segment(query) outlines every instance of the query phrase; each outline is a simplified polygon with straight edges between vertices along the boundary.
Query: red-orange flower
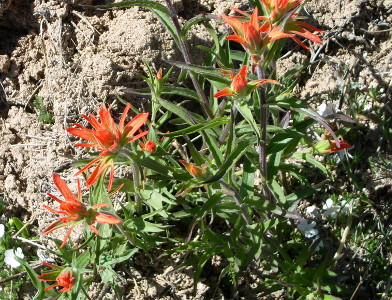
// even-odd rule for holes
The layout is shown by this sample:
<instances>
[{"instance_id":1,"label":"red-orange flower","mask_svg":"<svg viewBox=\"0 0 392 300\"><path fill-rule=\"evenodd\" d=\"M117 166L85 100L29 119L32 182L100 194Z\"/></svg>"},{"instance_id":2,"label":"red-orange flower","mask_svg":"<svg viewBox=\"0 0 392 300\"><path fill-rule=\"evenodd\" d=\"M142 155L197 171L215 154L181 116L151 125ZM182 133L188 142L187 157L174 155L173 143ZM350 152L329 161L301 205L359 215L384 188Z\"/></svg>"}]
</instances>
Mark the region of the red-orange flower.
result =
<instances>
[{"instance_id":1,"label":"red-orange flower","mask_svg":"<svg viewBox=\"0 0 392 300\"><path fill-rule=\"evenodd\" d=\"M194 177L197 179L202 180L206 179L208 176L208 164L204 164L199 167L197 166L193 163L189 163L184 160L180 160L179 162L181 162L189 173Z\"/></svg>"},{"instance_id":2,"label":"red-orange flower","mask_svg":"<svg viewBox=\"0 0 392 300\"><path fill-rule=\"evenodd\" d=\"M86 182L88 187L94 184L102 174L105 174L110 167L110 173L108 190L111 190L114 176L114 162L121 149L129 143L134 141L148 134L148 131L141 132L135 136L134 135L146 122L148 117L148 113L142 113L138 115L125 125L125 120L131 105L129 103L125 109L118 125L116 125L110 113L110 109L100 109L99 114L100 122L91 114L88 116L82 115L93 127L93 129L88 129L80 124L74 123L77 128L71 127L66 130L71 134L80 137L90 142L85 144L81 143L76 144L76 146L87 147L96 147L101 152L98 157L94 159L74 175L76 176L84 172L94 165L97 164L94 170Z\"/></svg>"},{"instance_id":3,"label":"red-orange flower","mask_svg":"<svg viewBox=\"0 0 392 300\"><path fill-rule=\"evenodd\" d=\"M222 19L232 28L235 34L230 36L226 37L227 40L231 40L242 44L245 49L251 54L254 60L258 60L266 49L267 45L276 40L289 37L294 37L294 35L285 33L279 31L277 27L265 28L264 26L260 26L259 22L260 18L258 15L258 11L257 6L251 15L248 14L238 9L232 9L246 16L250 16L249 22L241 22L238 17L230 17L224 14L221 15Z\"/></svg>"},{"instance_id":4,"label":"red-orange flower","mask_svg":"<svg viewBox=\"0 0 392 300\"><path fill-rule=\"evenodd\" d=\"M306 49L310 49L305 45L296 37L293 35L299 35L314 42L318 43L322 43L321 38L309 31L310 30L322 33L325 32L315 27L304 22L298 20L298 14L295 14L295 9L305 0L261 0L268 15L260 18L267 21L261 28L266 31L271 30L276 26L280 26L280 30L287 33L293 34L292 38L300 45Z\"/></svg>"},{"instance_id":5,"label":"red-orange flower","mask_svg":"<svg viewBox=\"0 0 392 300\"><path fill-rule=\"evenodd\" d=\"M233 96L239 98L246 98L258 87L266 83L270 83L279 84L276 80L266 79L249 81L247 78L248 70L248 66L243 66L240 70L238 74L234 76L232 72L230 72L230 78L232 79L231 88L226 88L218 92L213 96L217 98L225 96Z\"/></svg>"},{"instance_id":6,"label":"red-orange flower","mask_svg":"<svg viewBox=\"0 0 392 300\"><path fill-rule=\"evenodd\" d=\"M57 174L53 174L53 180L56 186L66 200L64 201L49 193L48 194L51 198L60 203L60 210L56 210L45 205L42 207L54 213L67 216L59 219L54 222L42 232L42 235L46 235L62 227L70 225L70 227L60 247L61 248L65 245L72 231L76 225L84 220L95 234L99 234L99 231L92 225L94 222L110 224L117 224L121 222L118 218L105 214L96 211L98 208L110 206L108 203L103 203L95 205L88 209L81 201L82 199L81 188L79 178L78 181L78 200L70 190L66 184Z\"/></svg>"},{"instance_id":7,"label":"red-orange flower","mask_svg":"<svg viewBox=\"0 0 392 300\"><path fill-rule=\"evenodd\" d=\"M55 271L44 273L38 276L37 279L41 281L57 281L46 289L45 287L45 291L49 290L57 286L59 286L63 288L59 291L62 292L68 292L71 290L75 283L75 276L71 268L66 268L57 266L53 264L42 262L44 265L52 268L56 270Z\"/></svg>"},{"instance_id":8,"label":"red-orange flower","mask_svg":"<svg viewBox=\"0 0 392 300\"><path fill-rule=\"evenodd\" d=\"M157 152L156 151L156 143L152 141L146 141L145 143L141 142L139 142L139 144L142 148L140 149L143 151L147 151L151 153Z\"/></svg>"},{"instance_id":9,"label":"red-orange flower","mask_svg":"<svg viewBox=\"0 0 392 300\"><path fill-rule=\"evenodd\" d=\"M330 148L324 151L328 153L332 153L345 149L353 147L345 141L339 141L340 145L341 146L337 146L336 141L332 140L329 140Z\"/></svg>"}]
</instances>

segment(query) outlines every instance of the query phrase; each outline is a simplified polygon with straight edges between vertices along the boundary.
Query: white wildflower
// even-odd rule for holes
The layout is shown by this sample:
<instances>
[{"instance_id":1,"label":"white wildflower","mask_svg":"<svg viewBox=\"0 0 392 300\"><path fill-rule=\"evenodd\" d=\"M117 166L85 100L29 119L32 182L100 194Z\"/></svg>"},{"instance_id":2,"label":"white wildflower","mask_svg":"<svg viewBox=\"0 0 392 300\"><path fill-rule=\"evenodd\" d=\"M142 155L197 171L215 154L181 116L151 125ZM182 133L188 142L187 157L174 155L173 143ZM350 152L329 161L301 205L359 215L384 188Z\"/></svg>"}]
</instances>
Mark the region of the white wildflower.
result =
<instances>
[{"instance_id":1,"label":"white wildflower","mask_svg":"<svg viewBox=\"0 0 392 300\"><path fill-rule=\"evenodd\" d=\"M355 147L353 145L352 147L340 150L336 152L337 156L336 159L336 163L339 164L343 161L345 161L346 157L350 159L353 159L353 155L347 152Z\"/></svg>"},{"instance_id":2,"label":"white wildflower","mask_svg":"<svg viewBox=\"0 0 392 300\"><path fill-rule=\"evenodd\" d=\"M330 218L336 219L338 213L340 209L340 206L336 205L334 205L333 200L329 198L330 199L327 199L325 204L323 206L323 213L322 213L325 218L332 217Z\"/></svg>"},{"instance_id":3,"label":"white wildflower","mask_svg":"<svg viewBox=\"0 0 392 300\"><path fill-rule=\"evenodd\" d=\"M15 252L13 249L10 249L6 250L4 254L5 254L4 262L12 268L16 268L20 266L20 263L15 259L15 255L16 256L22 259L24 258L24 253L23 255L22 250L19 246Z\"/></svg>"},{"instance_id":4,"label":"white wildflower","mask_svg":"<svg viewBox=\"0 0 392 300\"><path fill-rule=\"evenodd\" d=\"M4 236L5 232L5 225L1 224L0 225L0 238L2 238Z\"/></svg>"},{"instance_id":5,"label":"white wildflower","mask_svg":"<svg viewBox=\"0 0 392 300\"><path fill-rule=\"evenodd\" d=\"M321 104L320 104L317 110L318 114L323 117L325 117L331 115L335 113L335 108L333 104L327 104L323 103Z\"/></svg>"},{"instance_id":6,"label":"white wildflower","mask_svg":"<svg viewBox=\"0 0 392 300\"><path fill-rule=\"evenodd\" d=\"M318 208L314 205L307 207L306 210L307 214L310 215L314 216L315 217L319 217L320 215Z\"/></svg>"},{"instance_id":7,"label":"white wildflower","mask_svg":"<svg viewBox=\"0 0 392 300\"><path fill-rule=\"evenodd\" d=\"M313 221L309 223L308 224L307 220L303 220L299 221L297 228L304 234L306 238L311 238L318 235L319 232L318 231L315 227L317 222Z\"/></svg>"},{"instance_id":8,"label":"white wildflower","mask_svg":"<svg viewBox=\"0 0 392 300\"><path fill-rule=\"evenodd\" d=\"M340 208L341 213L346 214L348 214L350 209L350 203L348 201L344 200L342 202L341 210Z\"/></svg>"},{"instance_id":9,"label":"white wildflower","mask_svg":"<svg viewBox=\"0 0 392 300\"><path fill-rule=\"evenodd\" d=\"M320 249L324 247L324 244L322 240L320 240L317 245L315 249L315 251L319 251ZM319 238L318 234L317 236L314 237L313 243L317 241Z\"/></svg>"}]
</instances>

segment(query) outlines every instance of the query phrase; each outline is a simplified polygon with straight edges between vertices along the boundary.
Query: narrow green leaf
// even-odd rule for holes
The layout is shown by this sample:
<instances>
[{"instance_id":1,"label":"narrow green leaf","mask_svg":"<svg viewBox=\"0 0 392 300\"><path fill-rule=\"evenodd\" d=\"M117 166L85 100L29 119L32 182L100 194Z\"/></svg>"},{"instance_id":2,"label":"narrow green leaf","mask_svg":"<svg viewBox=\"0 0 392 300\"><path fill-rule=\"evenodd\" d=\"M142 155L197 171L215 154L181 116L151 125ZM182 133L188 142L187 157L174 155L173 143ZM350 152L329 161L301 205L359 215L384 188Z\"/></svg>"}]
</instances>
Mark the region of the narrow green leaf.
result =
<instances>
[{"instance_id":1,"label":"narrow green leaf","mask_svg":"<svg viewBox=\"0 0 392 300\"><path fill-rule=\"evenodd\" d=\"M114 257L111 259L103 263L102 266L105 267L120 263L126 261L127 261L135 254L140 250L138 248L134 248L132 249L127 251L121 255Z\"/></svg>"},{"instance_id":2,"label":"narrow green leaf","mask_svg":"<svg viewBox=\"0 0 392 300\"><path fill-rule=\"evenodd\" d=\"M185 23L181 31L181 37L185 42L187 35L188 31L190 30L192 26L198 23L205 21L209 21L210 19L208 16L200 14L192 18Z\"/></svg>"},{"instance_id":3,"label":"narrow green leaf","mask_svg":"<svg viewBox=\"0 0 392 300\"><path fill-rule=\"evenodd\" d=\"M203 204L203 205L198 212L197 210L196 216L195 214L196 219L200 219L204 214L206 212L214 208L218 202L222 199L222 195L221 193L217 193L213 195Z\"/></svg>"},{"instance_id":4,"label":"narrow green leaf","mask_svg":"<svg viewBox=\"0 0 392 300\"><path fill-rule=\"evenodd\" d=\"M242 180L240 190L240 194L241 198L244 198L248 196L250 197L253 196L254 192L254 176L255 168L251 160L245 156L244 157L244 164Z\"/></svg>"},{"instance_id":5,"label":"narrow green leaf","mask_svg":"<svg viewBox=\"0 0 392 300\"><path fill-rule=\"evenodd\" d=\"M21 233L24 238L29 238L29 234L27 229L23 223L16 217L12 217L12 221L18 231L20 231L22 229Z\"/></svg>"},{"instance_id":6,"label":"narrow green leaf","mask_svg":"<svg viewBox=\"0 0 392 300\"><path fill-rule=\"evenodd\" d=\"M208 146L211 153L215 161L215 164L218 166L222 164L223 160L223 155L221 151L218 146L216 141L212 135L212 131L211 130L207 130L202 132L203 137L205 142Z\"/></svg>"},{"instance_id":7,"label":"narrow green leaf","mask_svg":"<svg viewBox=\"0 0 392 300\"><path fill-rule=\"evenodd\" d=\"M162 93L164 95L178 95L183 97L192 99L196 100L200 102L201 101L198 94L194 91L186 88L170 86L165 86Z\"/></svg>"},{"instance_id":8,"label":"narrow green leaf","mask_svg":"<svg viewBox=\"0 0 392 300\"><path fill-rule=\"evenodd\" d=\"M15 255L16 260L23 266L26 271L27 274L35 288L38 290L38 294L35 295L34 299L36 300L40 300L44 299L45 295L45 291L44 290L45 286L45 282L37 280L38 275L30 265L25 261L16 256Z\"/></svg>"},{"instance_id":9,"label":"narrow green leaf","mask_svg":"<svg viewBox=\"0 0 392 300\"><path fill-rule=\"evenodd\" d=\"M229 122L229 118L218 118L209 122L205 122L194 125L177 131L164 134L167 137L176 137L181 136L184 134L190 134L198 132L215 127L226 124Z\"/></svg>"},{"instance_id":10,"label":"narrow green leaf","mask_svg":"<svg viewBox=\"0 0 392 300\"><path fill-rule=\"evenodd\" d=\"M322 171L323 173L328 174L328 172L325 166L320 162L315 159L309 154L303 154L302 156L305 160L306 161L310 163Z\"/></svg>"},{"instance_id":11,"label":"narrow green leaf","mask_svg":"<svg viewBox=\"0 0 392 300\"><path fill-rule=\"evenodd\" d=\"M215 85L218 89L222 89L231 85L231 80L224 78L220 72L218 70L220 69L215 69L215 68L192 65L180 62L174 61L168 61L169 63L182 69L197 73L202 75Z\"/></svg>"},{"instance_id":12,"label":"narrow green leaf","mask_svg":"<svg viewBox=\"0 0 392 300\"><path fill-rule=\"evenodd\" d=\"M164 108L180 117L183 120L187 123L191 125L193 125L196 123L194 117L191 115L193 114L178 104L175 104L163 99L159 97L158 98L159 103L164 107Z\"/></svg>"},{"instance_id":13,"label":"narrow green leaf","mask_svg":"<svg viewBox=\"0 0 392 300\"><path fill-rule=\"evenodd\" d=\"M288 201L287 200L285 196L284 192L282 188L276 180L271 180L271 183L270 183L272 190L277 197L279 199L280 203L284 204Z\"/></svg>"},{"instance_id":14,"label":"narrow green leaf","mask_svg":"<svg viewBox=\"0 0 392 300\"><path fill-rule=\"evenodd\" d=\"M247 102L245 101L240 102L242 103L237 103L236 105L238 110L244 118L249 124L252 128L257 137L260 138L261 136L259 126L256 122L253 116L254 114L249 108Z\"/></svg>"},{"instance_id":15,"label":"narrow green leaf","mask_svg":"<svg viewBox=\"0 0 392 300\"><path fill-rule=\"evenodd\" d=\"M168 168L157 161L152 159L151 157L146 155L145 153L139 153L141 152L136 153L131 152L127 153L132 160L140 165L152 170L158 173L166 176L170 176L170 173Z\"/></svg>"},{"instance_id":16,"label":"narrow green leaf","mask_svg":"<svg viewBox=\"0 0 392 300\"><path fill-rule=\"evenodd\" d=\"M215 175L212 176L212 177L205 181L205 183L209 183L214 182L222 178L230 168L234 166L234 165L245 153L247 149L250 145L254 143L254 141L250 139L246 140L240 141L235 149L227 158L223 163L218 170Z\"/></svg>"},{"instance_id":17,"label":"narrow green leaf","mask_svg":"<svg viewBox=\"0 0 392 300\"><path fill-rule=\"evenodd\" d=\"M187 144L190 154L193 159L194 163L199 166L200 166L206 162L206 161L201 154L197 150L192 142L187 135L183 135L183 137L185 140Z\"/></svg>"}]
</instances>

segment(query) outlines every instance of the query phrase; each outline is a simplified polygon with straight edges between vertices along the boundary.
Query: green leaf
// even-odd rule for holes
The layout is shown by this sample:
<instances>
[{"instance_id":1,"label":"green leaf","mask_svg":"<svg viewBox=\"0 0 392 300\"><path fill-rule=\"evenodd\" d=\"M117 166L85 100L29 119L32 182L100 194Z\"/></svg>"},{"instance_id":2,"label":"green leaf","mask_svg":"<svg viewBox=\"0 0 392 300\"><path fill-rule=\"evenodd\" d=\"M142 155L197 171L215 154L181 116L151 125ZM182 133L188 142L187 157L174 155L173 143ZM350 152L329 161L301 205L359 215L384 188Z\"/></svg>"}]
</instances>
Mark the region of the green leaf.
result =
<instances>
[{"instance_id":1,"label":"green leaf","mask_svg":"<svg viewBox=\"0 0 392 300\"><path fill-rule=\"evenodd\" d=\"M255 168L251 160L246 157L248 156L244 156L244 160L243 164L244 164L243 170L242 183L241 181L240 194L241 198L245 198L247 196L253 196L254 192L254 176Z\"/></svg>"},{"instance_id":2,"label":"green leaf","mask_svg":"<svg viewBox=\"0 0 392 300\"><path fill-rule=\"evenodd\" d=\"M215 127L226 124L229 122L229 118L218 118L209 122L205 122L194 125L177 131L164 134L167 137L176 137L181 136L184 134L190 134L198 132Z\"/></svg>"},{"instance_id":3,"label":"green leaf","mask_svg":"<svg viewBox=\"0 0 392 300\"><path fill-rule=\"evenodd\" d=\"M29 238L29 234L27 229L25 225L16 217L11 217L12 221L18 231L22 230L20 232L24 238Z\"/></svg>"},{"instance_id":4,"label":"green leaf","mask_svg":"<svg viewBox=\"0 0 392 300\"><path fill-rule=\"evenodd\" d=\"M201 102L201 101L198 94L194 91L187 88L178 87L170 86L165 86L162 93L164 95L176 95L181 96L185 98L193 99L198 101Z\"/></svg>"},{"instance_id":5,"label":"green leaf","mask_svg":"<svg viewBox=\"0 0 392 300\"><path fill-rule=\"evenodd\" d=\"M159 102L164 108L180 117L183 120L187 123L191 125L194 125L196 122L191 112L187 110L178 104L175 104L163 99L159 97L157 98Z\"/></svg>"},{"instance_id":6,"label":"green leaf","mask_svg":"<svg viewBox=\"0 0 392 300\"><path fill-rule=\"evenodd\" d=\"M192 142L187 135L183 135L183 137L185 140L187 144L190 154L193 159L194 163L199 166L200 166L206 162L206 160L197 150Z\"/></svg>"},{"instance_id":7,"label":"green leaf","mask_svg":"<svg viewBox=\"0 0 392 300\"><path fill-rule=\"evenodd\" d=\"M254 140L250 139L246 140L244 140L239 142L234 151L230 153L230 154L223 163L218 170L215 175L214 175L210 178L203 183L209 183L214 182L222 178L230 168L232 168L237 161L244 155L247 150L248 147L254 143Z\"/></svg>"},{"instance_id":8,"label":"green leaf","mask_svg":"<svg viewBox=\"0 0 392 300\"><path fill-rule=\"evenodd\" d=\"M132 218L124 222L124 227L126 227L129 231L138 233L143 232L155 233L165 231L170 226L166 226L159 224L153 223L146 221L141 217L136 217L138 218Z\"/></svg>"},{"instance_id":9,"label":"green leaf","mask_svg":"<svg viewBox=\"0 0 392 300\"><path fill-rule=\"evenodd\" d=\"M185 23L181 31L181 37L185 42L188 31L192 28L191 27L194 25L201 22L205 21L209 21L210 19L208 16L200 14L192 18Z\"/></svg>"},{"instance_id":10,"label":"green leaf","mask_svg":"<svg viewBox=\"0 0 392 300\"><path fill-rule=\"evenodd\" d=\"M139 249L137 248L132 248L134 249L124 251L121 255L117 256L114 257L103 263L102 266L105 267L120 263L124 261L128 261L131 257L139 251Z\"/></svg>"},{"instance_id":11,"label":"green leaf","mask_svg":"<svg viewBox=\"0 0 392 300\"><path fill-rule=\"evenodd\" d=\"M91 258L91 254L90 249L86 250L84 252L80 254L78 253L77 257L74 258L76 259L74 265L80 270L85 268L89 263Z\"/></svg>"},{"instance_id":12,"label":"green leaf","mask_svg":"<svg viewBox=\"0 0 392 300\"><path fill-rule=\"evenodd\" d=\"M195 214L195 218L198 219L202 218L205 212L206 212L214 208L216 205L222 198L223 197L221 193L217 193L213 195L203 204L203 205L197 213Z\"/></svg>"},{"instance_id":13,"label":"green leaf","mask_svg":"<svg viewBox=\"0 0 392 300\"><path fill-rule=\"evenodd\" d=\"M15 255L16 260L23 266L32 283L34 286L38 291L34 298L36 300L40 300L44 299L45 295L45 291L44 290L45 286L45 282L37 280L38 275L30 265L22 259L16 256ZM46 293L52 295L50 296L57 295L52 290L51 293L48 292Z\"/></svg>"},{"instance_id":14,"label":"green leaf","mask_svg":"<svg viewBox=\"0 0 392 300\"><path fill-rule=\"evenodd\" d=\"M285 198L284 192L282 188L276 180L271 180L270 187L271 185L272 190L282 204L286 203L287 201L286 196Z\"/></svg>"},{"instance_id":15,"label":"green leaf","mask_svg":"<svg viewBox=\"0 0 392 300\"><path fill-rule=\"evenodd\" d=\"M212 131L211 130L207 130L202 132L203 137L205 142L208 146L211 153L215 161L215 163L218 167L219 166L222 164L223 160L223 155L216 141L212 135Z\"/></svg>"},{"instance_id":16,"label":"green leaf","mask_svg":"<svg viewBox=\"0 0 392 300\"><path fill-rule=\"evenodd\" d=\"M310 163L322 171L323 173L328 174L328 172L325 166L320 162L315 159L309 154L303 154L302 157L304 160Z\"/></svg>"},{"instance_id":17,"label":"green leaf","mask_svg":"<svg viewBox=\"0 0 392 300\"><path fill-rule=\"evenodd\" d=\"M168 61L169 63L182 69L194 72L202 75L210 81L216 88L221 89L230 86L231 82L231 80L222 77L222 74L218 71L219 69L188 64L180 62L172 61Z\"/></svg>"},{"instance_id":18,"label":"green leaf","mask_svg":"<svg viewBox=\"0 0 392 300\"><path fill-rule=\"evenodd\" d=\"M244 118L249 124L252 128L257 137L260 138L261 136L259 126L256 122L253 116L254 114L249 108L247 102L245 101L240 102L242 103L237 103L237 105L236 105L238 110Z\"/></svg>"},{"instance_id":19,"label":"green leaf","mask_svg":"<svg viewBox=\"0 0 392 300\"><path fill-rule=\"evenodd\" d=\"M158 173L166 176L169 177L171 173L170 173L168 168L162 164L148 156L143 152L143 153L138 152L138 153L129 152L127 154L132 160L133 161L142 166L152 170Z\"/></svg>"}]
</instances>

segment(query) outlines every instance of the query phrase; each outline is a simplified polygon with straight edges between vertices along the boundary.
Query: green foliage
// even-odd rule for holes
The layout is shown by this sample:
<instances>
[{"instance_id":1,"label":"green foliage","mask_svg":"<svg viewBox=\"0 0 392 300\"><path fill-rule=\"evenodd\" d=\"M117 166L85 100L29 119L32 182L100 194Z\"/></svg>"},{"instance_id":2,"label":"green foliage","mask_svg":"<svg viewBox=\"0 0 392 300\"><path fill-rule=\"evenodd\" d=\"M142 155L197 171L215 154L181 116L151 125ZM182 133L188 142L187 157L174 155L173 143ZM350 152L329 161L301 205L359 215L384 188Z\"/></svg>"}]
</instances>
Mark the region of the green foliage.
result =
<instances>
[{"instance_id":1,"label":"green foliage","mask_svg":"<svg viewBox=\"0 0 392 300\"><path fill-rule=\"evenodd\" d=\"M45 123L52 124L54 123L53 114L47 111L47 109L44 104L42 99L36 95L35 98L34 102L33 102L39 112L39 116L37 118L38 121Z\"/></svg>"}]
</instances>

